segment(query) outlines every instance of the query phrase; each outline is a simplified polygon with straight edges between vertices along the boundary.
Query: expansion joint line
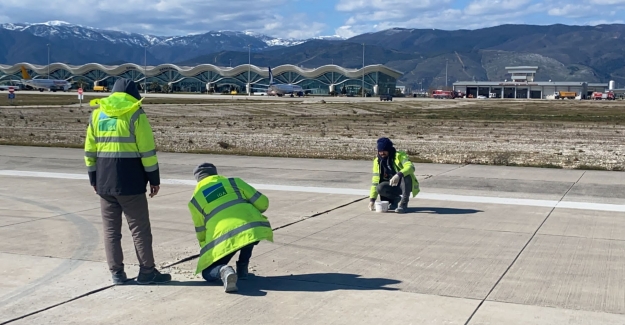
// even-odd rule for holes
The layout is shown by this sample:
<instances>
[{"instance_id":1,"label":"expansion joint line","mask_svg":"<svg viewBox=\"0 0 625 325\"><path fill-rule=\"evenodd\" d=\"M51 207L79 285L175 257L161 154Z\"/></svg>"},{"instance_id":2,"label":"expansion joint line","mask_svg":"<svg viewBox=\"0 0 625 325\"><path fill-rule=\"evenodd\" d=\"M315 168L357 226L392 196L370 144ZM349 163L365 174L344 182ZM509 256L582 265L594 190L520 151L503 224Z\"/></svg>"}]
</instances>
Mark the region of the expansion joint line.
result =
<instances>
[{"instance_id":1,"label":"expansion joint line","mask_svg":"<svg viewBox=\"0 0 625 325\"><path fill-rule=\"evenodd\" d=\"M478 311L483 304L502 280L519 258L539 231L549 218L556 209L558 204L555 204L553 208L550 211L525 244L513 260L486 295L480 302L476 308L472 313L464 324L464 325L468 325L474 316ZM585 170L580 177L570 186L564 194L558 201L559 204L568 194L571 190L582 178L586 172Z\"/></svg>"},{"instance_id":2,"label":"expansion joint line","mask_svg":"<svg viewBox=\"0 0 625 325\"><path fill-rule=\"evenodd\" d=\"M326 214L350 205L363 200L367 197L363 197L331 209L321 212L312 215L290 223L271 229L275 231L285 228L304 221L321 215ZM199 253L194 255L190 256L180 260L168 265L163 266L163 268L169 268L182 263L187 262L194 259L199 257Z\"/></svg>"},{"instance_id":3,"label":"expansion joint line","mask_svg":"<svg viewBox=\"0 0 625 325\"><path fill-rule=\"evenodd\" d=\"M56 304L43 308L30 313L17 317L4 322L0 323L0 325L5 325L34 315L51 309L76 300L89 296L96 293L104 291L115 286L116 285L109 285L104 287L93 290L86 293L78 296ZM272 229L275 231L282 229L315 217L326 214L350 205L363 200L368 197L364 197L352 201L334 208L321 212L312 215L290 223ZM190 256L169 265L163 266L163 268L169 268L176 265L192 260L200 256L197 253L196 255ZM130 281L135 278L129 278Z\"/></svg>"},{"instance_id":4,"label":"expansion joint line","mask_svg":"<svg viewBox=\"0 0 625 325\"><path fill-rule=\"evenodd\" d=\"M51 309L62 305L81 298L86 297L91 295L105 290L115 286L116 285L111 285L93 290L86 293L70 299L35 311L15 318L9 320L4 322L0 323L2 325L8 324L31 316Z\"/></svg>"}]
</instances>

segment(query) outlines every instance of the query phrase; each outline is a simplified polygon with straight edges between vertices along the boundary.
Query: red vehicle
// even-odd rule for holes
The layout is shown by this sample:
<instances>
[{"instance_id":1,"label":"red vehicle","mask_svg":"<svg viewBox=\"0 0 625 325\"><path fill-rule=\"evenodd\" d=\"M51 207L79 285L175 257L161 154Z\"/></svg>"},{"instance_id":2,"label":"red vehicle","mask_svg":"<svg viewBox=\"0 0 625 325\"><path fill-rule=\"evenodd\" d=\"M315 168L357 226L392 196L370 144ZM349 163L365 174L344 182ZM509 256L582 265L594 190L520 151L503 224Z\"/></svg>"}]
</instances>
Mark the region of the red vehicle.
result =
<instances>
[{"instance_id":1,"label":"red vehicle","mask_svg":"<svg viewBox=\"0 0 625 325\"><path fill-rule=\"evenodd\" d=\"M593 92L591 99L596 100L615 100L615 96L613 92L604 92L606 93L600 92Z\"/></svg>"},{"instance_id":2,"label":"red vehicle","mask_svg":"<svg viewBox=\"0 0 625 325\"><path fill-rule=\"evenodd\" d=\"M432 93L432 98L443 99L451 99L458 98L463 96L462 93L453 91L438 90L434 90Z\"/></svg>"}]
</instances>

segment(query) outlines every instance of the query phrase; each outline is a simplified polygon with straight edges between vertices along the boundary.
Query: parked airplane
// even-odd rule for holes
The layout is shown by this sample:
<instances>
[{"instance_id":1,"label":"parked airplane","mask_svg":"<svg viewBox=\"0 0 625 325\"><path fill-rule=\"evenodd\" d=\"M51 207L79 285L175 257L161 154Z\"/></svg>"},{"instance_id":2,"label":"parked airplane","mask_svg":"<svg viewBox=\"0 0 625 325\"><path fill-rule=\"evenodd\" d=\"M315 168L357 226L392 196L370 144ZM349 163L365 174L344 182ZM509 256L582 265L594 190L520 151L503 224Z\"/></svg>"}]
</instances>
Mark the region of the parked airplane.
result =
<instances>
[{"instance_id":1,"label":"parked airplane","mask_svg":"<svg viewBox=\"0 0 625 325\"><path fill-rule=\"evenodd\" d=\"M272 96L275 95L281 97L286 94L290 94L292 98L295 94L299 97L304 96L304 91L302 87L297 85L288 84L284 84L274 83L273 75L270 66L269 68L269 86L267 90L267 94Z\"/></svg>"},{"instance_id":2,"label":"parked airplane","mask_svg":"<svg viewBox=\"0 0 625 325\"><path fill-rule=\"evenodd\" d=\"M23 79L20 81L24 84L40 90L42 93L46 88L54 92L58 90L63 90L65 93L71 87L71 83L65 80L59 79L32 79L24 67L22 65L21 70Z\"/></svg>"}]
</instances>

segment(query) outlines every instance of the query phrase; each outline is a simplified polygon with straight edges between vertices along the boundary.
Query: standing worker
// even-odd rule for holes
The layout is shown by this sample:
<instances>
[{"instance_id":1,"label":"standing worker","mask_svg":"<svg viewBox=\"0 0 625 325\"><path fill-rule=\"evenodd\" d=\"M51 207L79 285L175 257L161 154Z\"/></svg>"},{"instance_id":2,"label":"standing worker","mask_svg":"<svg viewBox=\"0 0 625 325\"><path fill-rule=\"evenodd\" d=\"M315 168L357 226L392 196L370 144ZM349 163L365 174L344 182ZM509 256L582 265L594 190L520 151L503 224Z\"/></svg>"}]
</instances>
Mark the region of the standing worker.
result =
<instances>
[{"instance_id":1,"label":"standing worker","mask_svg":"<svg viewBox=\"0 0 625 325\"><path fill-rule=\"evenodd\" d=\"M411 193L414 198L420 191L419 184L414 173L415 168L405 151L396 150L391 140L385 137L377 139L377 149L378 153L373 162L373 171L369 208L372 212L375 210L374 205L379 193L381 201L389 201L389 210L395 210L396 213L406 213L407 206Z\"/></svg>"},{"instance_id":2,"label":"standing worker","mask_svg":"<svg viewBox=\"0 0 625 325\"><path fill-rule=\"evenodd\" d=\"M254 245L258 244L262 240L267 240L273 242L273 232L267 219L262 213L268 209L269 202L267 197L239 178L227 178L218 174L215 165L208 163L203 163L195 168L193 173L197 183L193 196L188 205L195 228L196 234L200 247L200 253L195 274L201 273L204 279L211 282L221 279L225 292L233 292L238 290L236 283L238 278L246 280L248 273L248 267ZM236 264L237 270L227 265L238 250L240 255Z\"/></svg>"},{"instance_id":3,"label":"standing worker","mask_svg":"<svg viewBox=\"0 0 625 325\"><path fill-rule=\"evenodd\" d=\"M88 125L85 143L85 159L91 184L95 191L99 195L104 232L104 243L108 266L115 284L121 284L128 280L124 268L121 241L122 211L125 215L133 238L136 253L140 266L140 271L136 279L138 284L155 284L168 282L172 279L170 274L161 274L155 267L152 245L152 238L146 190L147 183L150 183L150 197L157 195L159 191L160 179L154 139L150 124L141 106L142 99L134 82L128 79L120 78L115 82L111 95L105 98L90 101L92 106L101 105L92 114Z\"/></svg>"}]
</instances>

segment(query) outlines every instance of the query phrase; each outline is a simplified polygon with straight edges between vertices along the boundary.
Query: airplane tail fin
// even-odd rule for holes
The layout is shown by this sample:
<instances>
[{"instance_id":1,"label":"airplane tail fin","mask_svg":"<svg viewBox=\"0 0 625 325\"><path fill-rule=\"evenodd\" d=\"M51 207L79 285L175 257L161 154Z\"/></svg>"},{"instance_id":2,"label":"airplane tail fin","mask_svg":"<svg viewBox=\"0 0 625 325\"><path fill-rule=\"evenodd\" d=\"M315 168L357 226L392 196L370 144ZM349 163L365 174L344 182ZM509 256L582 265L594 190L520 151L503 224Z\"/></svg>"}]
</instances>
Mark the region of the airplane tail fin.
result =
<instances>
[{"instance_id":1,"label":"airplane tail fin","mask_svg":"<svg viewBox=\"0 0 625 325\"><path fill-rule=\"evenodd\" d=\"M269 85L275 84L274 83L273 76L273 74L270 67L268 67L269 73Z\"/></svg>"},{"instance_id":2,"label":"airplane tail fin","mask_svg":"<svg viewBox=\"0 0 625 325\"><path fill-rule=\"evenodd\" d=\"M25 80L30 80L31 78L27 71L24 67L25 66L21 66L22 79L23 78Z\"/></svg>"}]
</instances>

